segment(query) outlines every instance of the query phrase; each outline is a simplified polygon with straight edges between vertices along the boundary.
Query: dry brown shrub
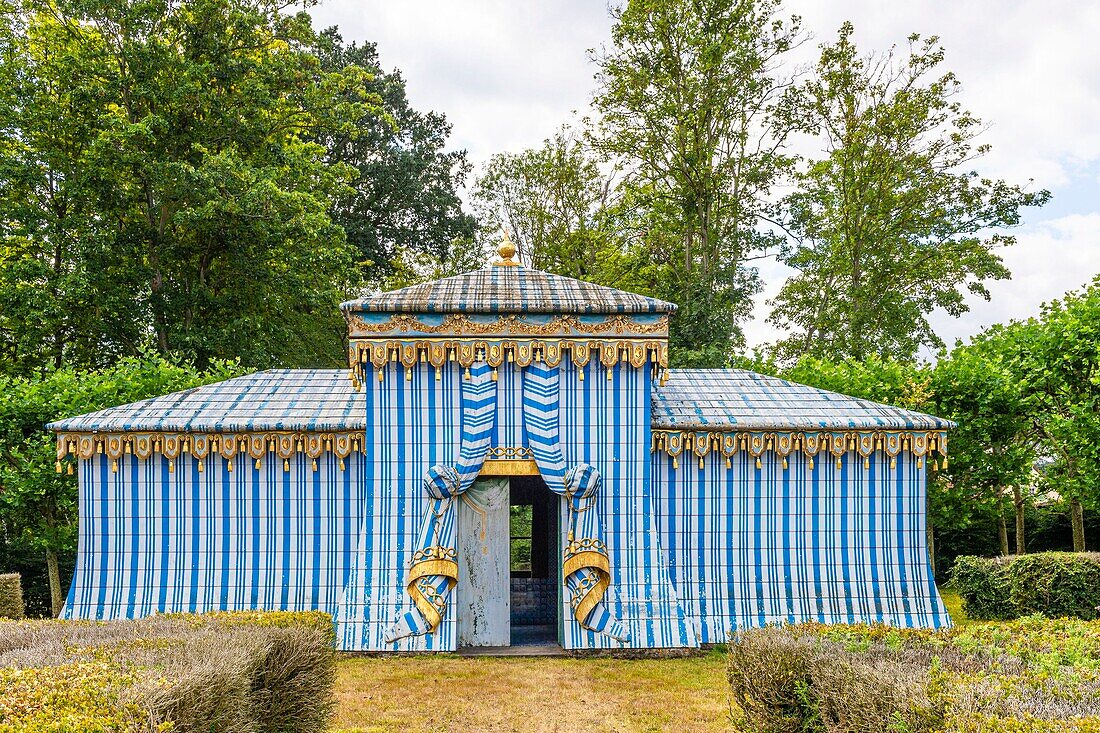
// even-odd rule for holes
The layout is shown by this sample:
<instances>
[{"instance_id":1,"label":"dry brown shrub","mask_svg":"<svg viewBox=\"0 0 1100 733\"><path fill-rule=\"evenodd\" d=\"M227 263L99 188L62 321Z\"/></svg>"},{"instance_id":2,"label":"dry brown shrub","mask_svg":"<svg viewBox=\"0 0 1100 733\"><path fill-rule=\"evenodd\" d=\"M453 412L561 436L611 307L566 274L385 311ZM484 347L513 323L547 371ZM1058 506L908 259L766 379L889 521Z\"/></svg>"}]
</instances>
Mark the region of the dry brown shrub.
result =
<instances>
[{"instance_id":1,"label":"dry brown shrub","mask_svg":"<svg viewBox=\"0 0 1100 733\"><path fill-rule=\"evenodd\" d=\"M23 619L25 612L25 606L22 592L20 575L15 573L0 574L0 619Z\"/></svg>"},{"instance_id":2,"label":"dry brown shrub","mask_svg":"<svg viewBox=\"0 0 1100 733\"><path fill-rule=\"evenodd\" d=\"M145 711L144 720L135 721L135 729L154 730L162 723L171 723L171 730L182 733L216 731L227 733L321 733L326 730L333 708L335 656L331 643L331 623L277 624L251 620L244 624L230 614L207 617L163 616L130 621L100 622L25 621L0 624L0 666L21 668L50 666L83 661L109 661L136 671L136 682L124 690L122 702Z\"/></svg>"}]
</instances>

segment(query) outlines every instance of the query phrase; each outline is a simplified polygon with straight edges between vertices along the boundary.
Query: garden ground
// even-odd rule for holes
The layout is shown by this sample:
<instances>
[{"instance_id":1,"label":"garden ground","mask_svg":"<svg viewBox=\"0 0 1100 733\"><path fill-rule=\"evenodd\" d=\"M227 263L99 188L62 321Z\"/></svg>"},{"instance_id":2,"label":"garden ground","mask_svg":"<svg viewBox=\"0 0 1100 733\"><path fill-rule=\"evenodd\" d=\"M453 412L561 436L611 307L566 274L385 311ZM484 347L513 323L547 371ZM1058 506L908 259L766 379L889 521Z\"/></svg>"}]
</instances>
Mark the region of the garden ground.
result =
<instances>
[{"instance_id":1,"label":"garden ground","mask_svg":"<svg viewBox=\"0 0 1100 733\"><path fill-rule=\"evenodd\" d=\"M557 658L504 658L441 656L384 657L349 657L339 661L336 693L338 706L333 728L342 733L426 733L479 731L537 733L653 732L706 733L731 730L731 698L726 676L726 651L717 648L701 656L669 659ZM958 596L944 592L944 597L955 623L965 622Z\"/></svg>"}]
</instances>

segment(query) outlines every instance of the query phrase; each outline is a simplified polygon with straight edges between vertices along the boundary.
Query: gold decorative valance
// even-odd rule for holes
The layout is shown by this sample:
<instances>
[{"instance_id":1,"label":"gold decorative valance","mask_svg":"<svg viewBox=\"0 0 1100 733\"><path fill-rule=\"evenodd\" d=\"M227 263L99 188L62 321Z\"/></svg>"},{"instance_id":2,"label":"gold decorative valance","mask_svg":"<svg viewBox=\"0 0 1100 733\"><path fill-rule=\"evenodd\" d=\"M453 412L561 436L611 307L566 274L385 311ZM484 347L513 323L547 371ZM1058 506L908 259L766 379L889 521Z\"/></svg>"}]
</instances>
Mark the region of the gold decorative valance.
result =
<instances>
[{"instance_id":1,"label":"gold decorative valance","mask_svg":"<svg viewBox=\"0 0 1100 733\"><path fill-rule=\"evenodd\" d=\"M917 458L918 468L922 467L925 455L932 459L931 469L936 470L941 466L936 456L942 457L942 467L947 469L947 431L809 431L789 432L653 430L653 450L665 453L673 459L673 468L679 468L679 456L697 459L699 469L704 468L704 460L712 454L715 459L724 457L726 469L732 467L731 456L743 450L756 459L756 468L761 468L761 456L768 452L782 458L784 468L788 468L788 455L805 455L812 470L815 457L821 454L832 455L836 460L839 468L841 459L846 453L853 452L864 459L864 467L869 469L869 458L876 451L881 451L891 458L891 468L896 467L896 458L902 451L907 451Z\"/></svg>"},{"instance_id":2,"label":"gold decorative valance","mask_svg":"<svg viewBox=\"0 0 1100 733\"><path fill-rule=\"evenodd\" d=\"M569 314L547 316L536 314L510 314L474 316L463 313L431 314L396 313L381 319L368 318L361 313L352 313L347 316L350 338L374 338L387 336L409 338L420 336L466 337L491 336L532 337L556 336L561 337L624 337L637 336L667 338L669 323L668 313L652 316L619 314L595 317Z\"/></svg>"},{"instance_id":3,"label":"gold decorative valance","mask_svg":"<svg viewBox=\"0 0 1100 733\"><path fill-rule=\"evenodd\" d=\"M638 368L648 365L663 373L668 364L668 343L662 339L547 339L456 340L441 339L352 339L349 356L353 382L360 388L365 378L365 365L372 364L380 381L384 378L384 369L391 362L405 367L407 379L411 379L411 369L419 363L431 364L436 370L436 379L440 378L440 370L445 363L454 362L467 369L475 363L487 363L495 369L506 362L525 367L534 362L542 362L552 367L569 358L577 367L584 367L594 360L607 369L609 378L614 367L621 363Z\"/></svg>"},{"instance_id":4,"label":"gold decorative valance","mask_svg":"<svg viewBox=\"0 0 1100 733\"><path fill-rule=\"evenodd\" d=\"M112 470L118 471L118 459L126 455L134 455L143 460L158 454L169 460L169 472L174 471L176 460L187 454L199 462L199 471L205 470L203 462L208 456L219 455L227 461L227 469L233 471L233 459L253 459L258 469L263 459L271 455L284 460L284 470L289 471L289 459L296 454L304 454L313 459L313 470L318 470L317 459L325 454L335 455L339 460L341 470L345 469L345 459L353 452L362 451L364 432L282 432L222 433L136 432L114 433L59 433L57 437L57 471L62 472L61 461L69 455L87 460L98 454L112 459Z\"/></svg>"}]
</instances>

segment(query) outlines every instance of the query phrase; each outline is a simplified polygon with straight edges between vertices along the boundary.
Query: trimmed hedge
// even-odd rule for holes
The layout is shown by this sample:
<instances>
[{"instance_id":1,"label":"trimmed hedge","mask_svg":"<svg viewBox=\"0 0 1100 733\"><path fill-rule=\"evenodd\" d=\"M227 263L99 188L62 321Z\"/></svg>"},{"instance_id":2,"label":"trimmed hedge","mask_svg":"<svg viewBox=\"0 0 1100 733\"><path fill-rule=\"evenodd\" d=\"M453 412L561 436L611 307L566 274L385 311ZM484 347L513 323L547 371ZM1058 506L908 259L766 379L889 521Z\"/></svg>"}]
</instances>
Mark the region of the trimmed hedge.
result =
<instances>
[{"instance_id":1,"label":"trimmed hedge","mask_svg":"<svg viewBox=\"0 0 1100 733\"><path fill-rule=\"evenodd\" d=\"M15 573L0 574L0 619L24 619L25 608L20 575Z\"/></svg>"},{"instance_id":2,"label":"trimmed hedge","mask_svg":"<svg viewBox=\"0 0 1100 733\"><path fill-rule=\"evenodd\" d=\"M1026 555L995 558L958 557L951 574L951 584L963 598L963 608L968 617L980 620L1005 620L1036 613L1052 617L1069 616L1088 620L1100 618L1100 553L1045 552Z\"/></svg>"},{"instance_id":3,"label":"trimmed hedge","mask_svg":"<svg viewBox=\"0 0 1100 733\"><path fill-rule=\"evenodd\" d=\"M170 615L131 621L99 622L33 621L0 623L0 733L16 730L38 732L69 730L112 731L172 730L177 733L217 731L228 733L321 733L326 730L334 704L335 658L331 617L320 613L221 613L198 616Z\"/></svg>"},{"instance_id":4,"label":"trimmed hedge","mask_svg":"<svg viewBox=\"0 0 1100 733\"><path fill-rule=\"evenodd\" d=\"M1042 731L1065 733L1100 733L1100 623L1068 619L1050 620L1036 616L1002 624L976 625L939 632L894 629L880 626L829 627L817 625L768 628L744 632L730 644L728 675L743 730L764 733L933 733L1008 733Z\"/></svg>"}]
</instances>

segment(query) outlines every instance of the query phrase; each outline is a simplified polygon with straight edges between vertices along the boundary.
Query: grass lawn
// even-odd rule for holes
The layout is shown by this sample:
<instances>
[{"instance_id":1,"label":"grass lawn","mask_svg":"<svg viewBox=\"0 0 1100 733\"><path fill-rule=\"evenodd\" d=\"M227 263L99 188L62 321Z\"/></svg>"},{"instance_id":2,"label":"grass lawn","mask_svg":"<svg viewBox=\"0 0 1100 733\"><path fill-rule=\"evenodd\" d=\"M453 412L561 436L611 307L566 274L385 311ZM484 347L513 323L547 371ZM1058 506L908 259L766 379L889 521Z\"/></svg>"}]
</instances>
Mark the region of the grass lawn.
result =
<instances>
[{"instance_id":1,"label":"grass lawn","mask_svg":"<svg viewBox=\"0 0 1100 733\"><path fill-rule=\"evenodd\" d=\"M463 658L451 656L348 658L339 662L336 692L338 707L333 727L339 731L416 733L450 731L521 731L525 733L620 731L674 731L691 732L730 731L730 723L724 651L715 650L699 657L649 660L549 658Z\"/></svg>"},{"instance_id":2,"label":"grass lawn","mask_svg":"<svg viewBox=\"0 0 1100 733\"><path fill-rule=\"evenodd\" d=\"M596 658L468 658L437 656L346 658L339 661L336 693L338 704L333 729L347 733L517 731L528 733L658 732L701 733L732 730L724 650L713 650L704 655L690 658L639 660ZM955 623L965 623L958 595L944 592L944 599Z\"/></svg>"}]
</instances>

